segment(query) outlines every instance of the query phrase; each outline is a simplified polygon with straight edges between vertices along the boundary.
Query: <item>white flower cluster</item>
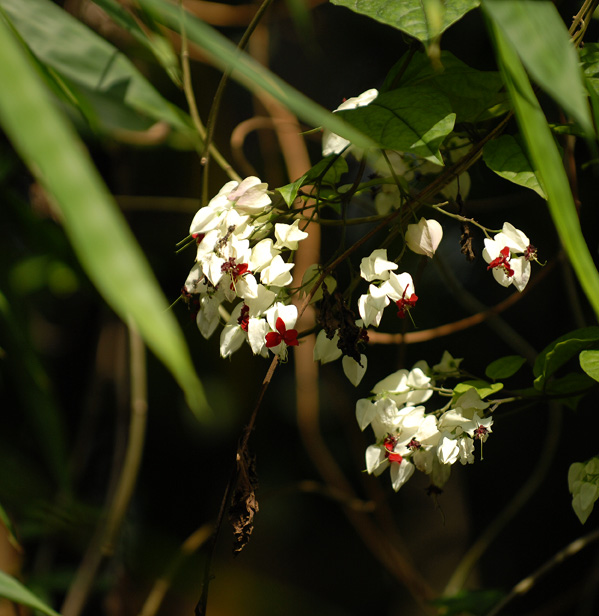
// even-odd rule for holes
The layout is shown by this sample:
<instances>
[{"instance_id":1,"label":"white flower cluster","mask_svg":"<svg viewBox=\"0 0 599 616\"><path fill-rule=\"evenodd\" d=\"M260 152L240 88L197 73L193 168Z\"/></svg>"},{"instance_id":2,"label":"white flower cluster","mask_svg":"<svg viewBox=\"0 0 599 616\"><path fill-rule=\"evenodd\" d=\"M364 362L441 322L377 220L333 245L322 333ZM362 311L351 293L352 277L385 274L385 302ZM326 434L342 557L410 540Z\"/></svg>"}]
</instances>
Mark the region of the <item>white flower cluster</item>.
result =
<instances>
[{"instance_id":1,"label":"white flower cluster","mask_svg":"<svg viewBox=\"0 0 599 616\"><path fill-rule=\"evenodd\" d=\"M448 479L451 465L459 460L463 464L474 463L474 440L484 442L491 431L492 417L484 417L484 411L491 405L481 399L476 389L471 388L454 399L449 409L428 414L422 404L431 398L435 384L431 375L448 376L455 371L460 360L455 360L446 352L443 361L430 370L426 362L418 362L411 371L403 369L390 375L375 385L372 398L358 400L356 407L356 417L361 430L371 425L377 442L366 449L366 468L368 473L378 475L389 467L393 489L397 491L412 475L416 469L431 476L432 485L441 488Z\"/></svg>"},{"instance_id":2,"label":"white flower cluster","mask_svg":"<svg viewBox=\"0 0 599 616\"><path fill-rule=\"evenodd\" d=\"M529 281L531 272L531 261L537 261L537 251L525 234L506 221L500 233L496 234L493 239L486 238L484 241L485 247L483 251L483 256L488 265L487 269L491 269L495 280L504 287L513 284L518 291L523 291Z\"/></svg>"},{"instance_id":3,"label":"white flower cluster","mask_svg":"<svg viewBox=\"0 0 599 616\"><path fill-rule=\"evenodd\" d=\"M307 233L299 229L299 220L291 224L275 223L274 228L274 240L268 236L273 229L269 219L271 200L267 192L267 185L252 175L241 182L231 181L224 185L216 196L196 213L190 227L190 234L197 242L196 261L188 276L183 289L184 298L195 300L197 307L196 322L202 335L207 339L214 333L224 312L222 305L224 301L233 302L240 299L233 309L221 333L220 350L222 357L228 357L247 341L254 354L268 356L268 348L275 354L286 356L287 347L297 345L297 331L293 329L297 316L297 307L284 304L287 296L285 289L292 281L291 269L295 266L282 258L282 251L296 251L299 242L307 237Z\"/></svg>"},{"instance_id":4,"label":"white flower cluster","mask_svg":"<svg viewBox=\"0 0 599 616\"><path fill-rule=\"evenodd\" d=\"M406 272L398 275L391 271L398 268L398 264L387 260L387 249L375 249L370 256L362 259L360 267L361 276L367 281L375 284L370 284L367 294L361 295L358 301L358 308L365 327L372 325L378 327L385 308L393 301L398 309L397 315L403 319L409 310L414 307L418 299L416 295L412 278L410 274Z\"/></svg>"}]
</instances>

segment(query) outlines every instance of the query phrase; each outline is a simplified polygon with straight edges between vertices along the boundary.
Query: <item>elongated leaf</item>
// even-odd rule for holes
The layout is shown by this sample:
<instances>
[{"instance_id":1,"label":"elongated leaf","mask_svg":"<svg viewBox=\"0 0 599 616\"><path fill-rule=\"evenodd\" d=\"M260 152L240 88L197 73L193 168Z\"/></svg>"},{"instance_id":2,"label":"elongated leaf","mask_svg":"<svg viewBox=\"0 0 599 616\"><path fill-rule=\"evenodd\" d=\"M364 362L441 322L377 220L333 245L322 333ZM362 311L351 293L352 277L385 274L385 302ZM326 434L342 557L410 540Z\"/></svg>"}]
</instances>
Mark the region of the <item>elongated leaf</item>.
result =
<instances>
[{"instance_id":1,"label":"elongated leaf","mask_svg":"<svg viewBox=\"0 0 599 616\"><path fill-rule=\"evenodd\" d=\"M151 52L171 77L175 83L180 84L182 80L178 58L174 50L170 41L165 37L155 31L149 32L144 31L139 24L127 10L115 0L93 0L93 2L99 6L120 26L125 29L142 45L151 51Z\"/></svg>"},{"instance_id":2,"label":"elongated leaf","mask_svg":"<svg viewBox=\"0 0 599 616\"><path fill-rule=\"evenodd\" d=\"M599 276L581 231L579 220L567 177L556 145L541 108L536 98L523 66L515 50L499 28L491 21L491 30L495 39L498 58L528 152L531 161L547 196L549 208L557 231L588 300L599 319Z\"/></svg>"},{"instance_id":3,"label":"elongated leaf","mask_svg":"<svg viewBox=\"0 0 599 616\"><path fill-rule=\"evenodd\" d=\"M343 121L339 115L327 111L269 71L245 53L240 53L234 45L210 26L186 13L182 16L181 11L170 3L162 0L139 0L142 6L153 13L157 21L176 31L180 30L182 18L184 20L186 32L189 39L210 55L214 65L223 70L233 70L232 77L250 91L271 96L294 113L301 119L314 126L322 126L343 137L359 148L373 147L375 144L370 138Z\"/></svg>"},{"instance_id":4,"label":"elongated leaf","mask_svg":"<svg viewBox=\"0 0 599 616\"><path fill-rule=\"evenodd\" d=\"M358 129L372 136L380 147L413 153L440 165L444 164L438 148L453 129L456 117L447 98L432 88L416 86L401 88L383 93L367 106L336 112Z\"/></svg>"},{"instance_id":5,"label":"elongated leaf","mask_svg":"<svg viewBox=\"0 0 599 616\"><path fill-rule=\"evenodd\" d=\"M47 605L17 580L4 572L0 570L0 596L16 603L21 604L42 612L50 616L60 616L57 612Z\"/></svg>"},{"instance_id":6,"label":"elongated leaf","mask_svg":"<svg viewBox=\"0 0 599 616\"><path fill-rule=\"evenodd\" d=\"M427 2L422 0L330 0L334 4L346 7L357 13L361 14L398 29L415 38L427 45L450 26L480 4L479 0L445 0L442 4L444 11L436 19L432 19L427 8Z\"/></svg>"},{"instance_id":7,"label":"elongated leaf","mask_svg":"<svg viewBox=\"0 0 599 616\"><path fill-rule=\"evenodd\" d=\"M397 86L426 86L437 90L450 101L452 111L456 113L456 123L465 122L476 122L487 118L490 109L506 102L506 94L500 92L503 86L500 74L495 71L480 71L466 65L449 52L443 50L439 59L443 69L438 71L424 53L416 53L405 69L406 56L402 57L390 71L381 90L386 91L395 80L396 75L403 70L403 74Z\"/></svg>"},{"instance_id":8,"label":"elongated leaf","mask_svg":"<svg viewBox=\"0 0 599 616\"><path fill-rule=\"evenodd\" d=\"M577 53L572 44L566 28L552 0L483 0L483 7L497 28L511 45L534 80L545 91L580 124L589 137L594 134L591 118Z\"/></svg>"},{"instance_id":9,"label":"elongated leaf","mask_svg":"<svg viewBox=\"0 0 599 616\"><path fill-rule=\"evenodd\" d=\"M547 198L535 174L531 164L526 154L523 150L519 142L511 135L504 135L491 141L485 145L483 153L483 160L490 169L500 176L507 180L524 187L534 190L543 199Z\"/></svg>"},{"instance_id":10,"label":"elongated leaf","mask_svg":"<svg viewBox=\"0 0 599 616\"><path fill-rule=\"evenodd\" d=\"M137 243L72 128L51 104L49 97L23 51L4 20L0 18L0 83L10 84L10 88L0 88L0 124L25 162L60 210L64 227L83 267L106 300L123 319L132 319L148 345L171 371L185 392L190 406L201 416L206 416L207 406L201 385L196 375L181 332Z\"/></svg>"},{"instance_id":11,"label":"elongated leaf","mask_svg":"<svg viewBox=\"0 0 599 616\"><path fill-rule=\"evenodd\" d=\"M71 83L79 87L82 94L88 92L114 106L122 106L153 120L162 120L184 133L191 139L197 139L191 123L182 111L164 99L135 67L128 58L115 47L49 0L0 0L0 7L4 8L14 26L38 59ZM118 123L114 119L110 127ZM133 125L132 130L138 129Z\"/></svg>"},{"instance_id":12,"label":"elongated leaf","mask_svg":"<svg viewBox=\"0 0 599 616\"><path fill-rule=\"evenodd\" d=\"M468 381L463 381L454 387L454 400L462 394L472 388L475 388L481 399L491 395L503 389L503 383L489 383L483 380L470 380Z\"/></svg>"}]
</instances>

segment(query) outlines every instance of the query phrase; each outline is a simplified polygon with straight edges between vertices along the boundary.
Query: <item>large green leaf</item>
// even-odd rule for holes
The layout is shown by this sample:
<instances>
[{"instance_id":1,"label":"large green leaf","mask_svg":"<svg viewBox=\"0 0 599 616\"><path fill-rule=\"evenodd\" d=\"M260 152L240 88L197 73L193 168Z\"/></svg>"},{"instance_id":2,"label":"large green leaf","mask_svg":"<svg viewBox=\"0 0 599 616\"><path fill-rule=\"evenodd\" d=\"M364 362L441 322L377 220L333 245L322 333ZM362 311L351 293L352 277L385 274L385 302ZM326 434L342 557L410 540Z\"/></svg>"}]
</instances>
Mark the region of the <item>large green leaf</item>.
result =
<instances>
[{"instance_id":1,"label":"large green leaf","mask_svg":"<svg viewBox=\"0 0 599 616\"><path fill-rule=\"evenodd\" d=\"M35 610L38 610L49 616L61 616L46 604L16 579L4 572L0 570L0 597L3 597L13 602L27 606Z\"/></svg>"},{"instance_id":2,"label":"large green leaf","mask_svg":"<svg viewBox=\"0 0 599 616\"><path fill-rule=\"evenodd\" d=\"M140 4L154 15L157 20L175 31L180 31L182 20L189 40L201 47L211 58L215 66L225 71L232 70L232 77L250 91L271 96L306 122L315 126L322 126L343 137L359 148L366 148L376 145L370 138L343 121L341 117L326 110L292 87L246 54L238 50L234 45L218 32L200 20L188 14L182 15L179 9L168 2L161 0L139 0Z\"/></svg>"},{"instance_id":3,"label":"large green leaf","mask_svg":"<svg viewBox=\"0 0 599 616\"><path fill-rule=\"evenodd\" d=\"M531 163L537 172L548 201L550 212L561 240L587 298L599 319L599 275L587 246L581 230L577 212L569 184L558 149L544 115L516 51L497 25L491 20L490 27L495 39L497 55L507 88L514 106L515 112Z\"/></svg>"},{"instance_id":4,"label":"large green leaf","mask_svg":"<svg viewBox=\"0 0 599 616\"><path fill-rule=\"evenodd\" d=\"M337 113L358 129L369 135L383 148L413 153L440 165L444 164L439 149L442 142L452 131L455 123L455 115L447 98L432 88L421 86L401 88L383 93L367 106L351 110L338 111Z\"/></svg>"},{"instance_id":5,"label":"large green leaf","mask_svg":"<svg viewBox=\"0 0 599 616\"><path fill-rule=\"evenodd\" d=\"M439 59L443 70L437 70L425 53L416 53L405 69L406 55L402 57L391 70L385 81L382 91L386 90L395 79L395 75L403 70L398 86L425 86L436 89L450 101L452 110L456 115L456 122L474 122L486 119L489 110L505 102L506 95L500 92L503 86L503 82L499 73L495 71L480 71L466 65L449 52L442 51Z\"/></svg>"},{"instance_id":6,"label":"large green leaf","mask_svg":"<svg viewBox=\"0 0 599 616\"><path fill-rule=\"evenodd\" d=\"M346 7L357 13L365 15L378 21L396 28L417 39L426 45L471 10L480 5L479 0L448 0L432 3L425 0L330 0L334 4Z\"/></svg>"},{"instance_id":7,"label":"large green leaf","mask_svg":"<svg viewBox=\"0 0 599 616\"><path fill-rule=\"evenodd\" d=\"M153 121L162 120L193 139L197 138L190 121L182 111L164 99L136 68L128 58L115 47L49 0L0 0L0 7L4 8L15 28L41 63L54 71L76 90L74 97L89 95L88 102L96 117L91 119L93 125L106 124L105 128L121 127L136 130L146 127L134 122L135 114L140 114Z\"/></svg>"},{"instance_id":8,"label":"large green leaf","mask_svg":"<svg viewBox=\"0 0 599 616\"><path fill-rule=\"evenodd\" d=\"M538 355L533 368L533 373L537 380L534 386L540 389L544 381L549 378L563 365L576 355L582 351L599 345L599 327L587 327L570 332L560 337L551 343Z\"/></svg>"},{"instance_id":9,"label":"large green leaf","mask_svg":"<svg viewBox=\"0 0 599 616\"><path fill-rule=\"evenodd\" d=\"M503 178L521 186L532 189L545 200L545 194L526 154L517 139L510 135L504 135L496 139L492 140L485 145L483 152L483 160L490 169Z\"/></svg>"},{"instance_id":10,"label":"large green leaf","mask_svg":"<svg viewBox=\"0 0 599 616\"><path fill-rule=\"evenodd\" d=\"M571 115L589 136L594 134L591 118L577 53L572 44L566 28L552 0L483 0L483 7L495 26L509 42L536 83L555 99L559 105Z\"/></svg>"},{"instance_id":11,"label":"large green leaf","mask_svg":"<svg viewBox=\"0 0 599 616\"><path fill-rule=\"evenodd\" d=\"M0 83L10 84L10 88L0 88L0 124L18 152L60 211L64 227L82 265L96 286L116 312L125 320L133 320L147 344L171 371L185 392L190 405L198 414L205 416L207 407L202 388L194 369L181 332L137 243L74 131L52 104L32 65L4 19L0 18Z\"/></svg>"}]
</instances>

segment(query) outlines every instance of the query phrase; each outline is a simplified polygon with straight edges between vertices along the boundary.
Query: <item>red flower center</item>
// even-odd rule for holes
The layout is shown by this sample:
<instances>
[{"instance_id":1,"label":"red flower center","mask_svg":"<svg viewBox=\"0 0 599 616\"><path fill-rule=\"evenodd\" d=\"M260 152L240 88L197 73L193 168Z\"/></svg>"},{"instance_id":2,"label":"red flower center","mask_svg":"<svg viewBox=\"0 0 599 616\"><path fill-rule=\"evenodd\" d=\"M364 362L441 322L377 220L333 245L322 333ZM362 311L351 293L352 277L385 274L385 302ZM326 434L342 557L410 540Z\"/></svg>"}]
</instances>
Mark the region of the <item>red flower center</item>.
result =
<instances>
[{"instance_id":1,"label":"red flower center","mask_svg":"<svg viewBox=\"0 0 599 616\"><path fill-rule=\"evenodd\" d=\"M500 251L500 255L491 261L486 270L497 268L502 268L505 272L508 277L512 277L514 275L514 271L509 264L510 250L508 246L506 246Z\"/></svg>"},{"instance_id":2,"label":"red flower center","mask_svg":"<svg viewBox=\"0 0 599 616\"><path fill-rule=\"evenodd\" d=\"M397 315L400 318L405 318L406 312L410 309L414 307L418 299L417 295L413 293L409 298L406 298L407 291L409 286L409 283L403 291L402 298L395 302L397 306L398 310Z\"/></svg>"},{"instance_id":3,"label":"red flower center","mask_svg":"<svg viewBox=\"0 0 599 616\"><path fill-rule=\"evenodd\" d=\"M241 313L237 320L238 324L240 325L242 330L246 332L248 331L249 317L249 305L244 304L241 309Z\"/></svg>"},{"instance_id":4,"label":"red flower center","mask_svg":"<svg viewBox=\"0 0 599 616\"><path fill-rule=\"evenodd\" d=\"M275 324L277 331L266 334L266 347L269 348L276 347L283 342L288 346L298 346L299 342L297 338L298 333L296 329L287 330L286 326L282 318L278 317Z\"/></svg>"},{"instance_id":5,"label":"red flower center","mask_svg":"<svg viewBox=\"0 0 599 616\"><path fill-rule=\"evenodd\" d=\"M397 438L395 436L388 434L383 441L383 445L386 449L385 456L390 462L395 462L402 463L403 458L400 454L393 452L397 442Z\"/></svg>"}]
</instances>

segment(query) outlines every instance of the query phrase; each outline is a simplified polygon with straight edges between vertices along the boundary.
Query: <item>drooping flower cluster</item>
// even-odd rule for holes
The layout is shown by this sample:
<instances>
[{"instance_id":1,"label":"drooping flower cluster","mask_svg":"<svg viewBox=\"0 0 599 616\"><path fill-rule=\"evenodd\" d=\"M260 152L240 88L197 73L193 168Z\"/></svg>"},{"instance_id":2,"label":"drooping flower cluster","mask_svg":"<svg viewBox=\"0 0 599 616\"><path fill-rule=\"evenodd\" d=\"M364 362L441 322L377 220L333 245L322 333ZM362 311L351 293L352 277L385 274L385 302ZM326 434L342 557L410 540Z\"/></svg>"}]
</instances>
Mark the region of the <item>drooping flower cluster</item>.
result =
<instances>
[{"instance_id":1,"label":"drooping flower cluster","mask_svg":"<svg viewBox=\"0 0 599 616\"><path fill-rule=\"evenodd\" d=\"M474 463L474 445L476 440L486 441L493 422L492 417L485 417L485 411L491 404L481 399L476 389L472 388L453 398L449 410L427 413L423 403L431 398L435 384L433 376L446 377L454 372L460 360L454 360L447 352L442 362L430 370L426 362L418 362L410 371L403 369L390 375L375 385L372 398L358 400L356 407L356 417L361 430L371 426L377 441L366 449L366 469L368 473L378 475L389 467L393 489L397 491L413 474L416 469L430 476L433 485L440 488L448 480L451 465L459 460L463 464Z\"/></svg>"},{"instance_id":2,"label":"drooping flower cluster","mask_svg":"<svg viewBox=\"0 0 599 616\"><path fill-rule=\"evenodd\" d=\"M202 335L207 339L213 334L225 312L223 302L236 302L221 333L220 352L223 357L229 356L247 341L255 355L268 356L268 350L285 357L287 347L298 345L297 332L293 329L297 316L297 307L284 303L288 299L285 289L292 281L291 269L295 266L283 259L282 252L296 250L299 242L307 237L307 233L299 229L299 220L291 224L277 223L273 226L269 221L271 200L267 192L267 185L255 177L248 177L239 183L235 181L228 182L210 202L196 213L190 227L190 234L197 243L196 261L183 287L183 296L197 307L196 322ZM274 230L274 240L267 236Z\"/></svg>"},{"instance_id":3,"label":"drooping flower cluster","mask_svg":"<svg viewBox=\"0 0 599 616\"><path fill-rule=\"evenodd\" d=\"M485 238L484 243L483 257L488 264L487 270L491 270L496 281L505 287L513 284L518 291L523 291L529 281L531 272L531 261L537 261L537 251L525 234L506 221L501 232L495 235L493 239Z\"/></svg>"}]
</instances>

